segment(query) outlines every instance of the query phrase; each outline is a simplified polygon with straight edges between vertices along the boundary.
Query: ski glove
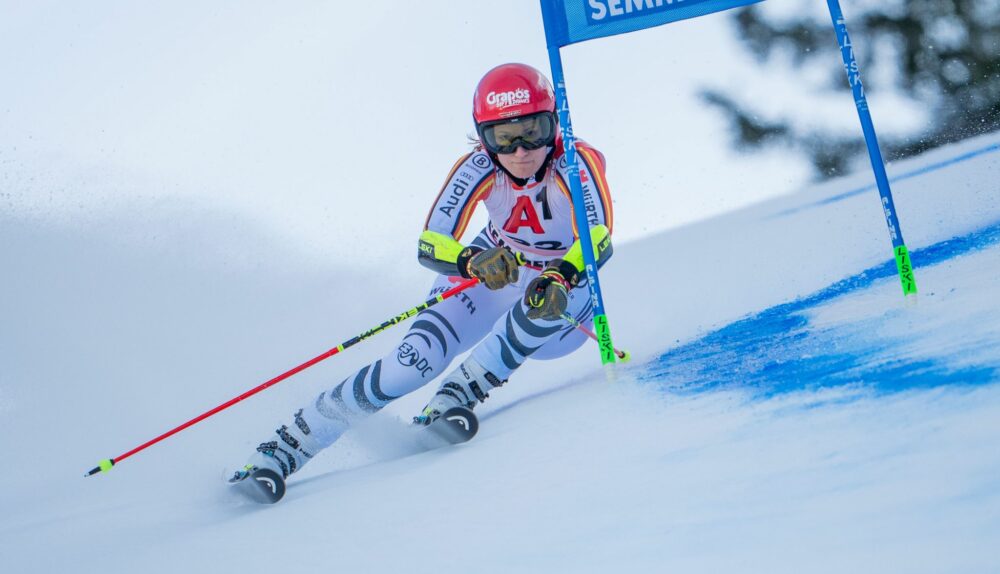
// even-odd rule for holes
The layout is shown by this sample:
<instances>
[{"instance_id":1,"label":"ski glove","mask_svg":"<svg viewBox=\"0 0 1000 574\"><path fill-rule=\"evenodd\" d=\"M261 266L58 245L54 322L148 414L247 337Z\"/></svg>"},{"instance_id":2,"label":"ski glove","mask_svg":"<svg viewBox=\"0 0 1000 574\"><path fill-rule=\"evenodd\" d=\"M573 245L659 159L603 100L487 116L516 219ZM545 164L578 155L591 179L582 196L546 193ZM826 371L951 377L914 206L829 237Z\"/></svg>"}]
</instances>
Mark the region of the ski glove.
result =
<instances>
[{"instance_id":1,"label":"ski glove","mask_svg":"<svg viewBox=\"0 0 1000 574\"><path fill-rule=\"evenodd\" d=\"M541 274L530 282L527 288L524 300L529 309L526 314L529 319L541 319L550 321L559 320L566 311L568 300L568 291L573 287L577 277L576 272L571 275L572 282L561 272L561 268L566 268L566 263L559 258L551 262Z\"/></svg>"},{"instance_id":2,"label":"ski glove","mask_svg":"<svg viewBox=\"0 0 1000 574\"><path fill-rule=\"evenodd\" d=\"M463 277L479 279L489 290L498 290L518 280L518 262L516 257L507 247L495 247L484 250L480 248L469 246L462 250L458 257L458 267Z\"/></svg>"}]
</instances>

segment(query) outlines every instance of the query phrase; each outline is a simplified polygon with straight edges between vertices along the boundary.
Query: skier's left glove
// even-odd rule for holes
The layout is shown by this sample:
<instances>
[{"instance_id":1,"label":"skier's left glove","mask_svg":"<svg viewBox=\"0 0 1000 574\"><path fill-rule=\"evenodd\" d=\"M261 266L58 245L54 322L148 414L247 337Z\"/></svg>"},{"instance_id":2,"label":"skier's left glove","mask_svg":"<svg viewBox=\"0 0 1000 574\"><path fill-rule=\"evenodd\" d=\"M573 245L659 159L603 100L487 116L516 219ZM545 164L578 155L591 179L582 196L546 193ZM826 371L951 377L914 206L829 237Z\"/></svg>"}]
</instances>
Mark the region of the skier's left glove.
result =
<instances>
[{"instance_id":1,"label":"skier's left glove","mask_svg":"<svg viewBox=\"0 0 1000 574\"><path fill-rule=\"evenodd\" d=\"M529 308L526 314L529 319L539 319L551 321L559 320L566 311L568 300L568 291L576 285L579 273L573 265L561 259L555 259L545 268L541 274L530 282L525 293L524 302Z\"/></svg>"}]
</instances>

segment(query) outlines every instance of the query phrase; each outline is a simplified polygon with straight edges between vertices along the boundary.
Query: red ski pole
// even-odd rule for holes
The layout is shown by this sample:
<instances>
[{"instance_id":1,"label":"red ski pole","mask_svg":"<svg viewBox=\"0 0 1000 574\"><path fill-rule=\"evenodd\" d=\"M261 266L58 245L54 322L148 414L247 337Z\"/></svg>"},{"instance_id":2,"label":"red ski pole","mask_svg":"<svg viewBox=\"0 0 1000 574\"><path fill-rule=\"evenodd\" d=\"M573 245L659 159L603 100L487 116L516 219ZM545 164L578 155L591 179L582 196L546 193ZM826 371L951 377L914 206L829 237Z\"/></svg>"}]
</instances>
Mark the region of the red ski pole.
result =
<instances>
[{"instance_id":1,"label":"red ski pole","mask_svg":"<svg viewBox=\"0 0 1000 574\"><path fill-rule=\"evenodd\" d=\"M107 472L117 463L197 423L310 367L358 343L414 316L421 311L439 303L478 283L478 279L467 279L441 294L387 320L378 326L352 338L338 346L293 368L242 394L127 452L113 458L102 460L99 464L84 475L91 476L100 472Z\"/></svg>"}]
</instances>

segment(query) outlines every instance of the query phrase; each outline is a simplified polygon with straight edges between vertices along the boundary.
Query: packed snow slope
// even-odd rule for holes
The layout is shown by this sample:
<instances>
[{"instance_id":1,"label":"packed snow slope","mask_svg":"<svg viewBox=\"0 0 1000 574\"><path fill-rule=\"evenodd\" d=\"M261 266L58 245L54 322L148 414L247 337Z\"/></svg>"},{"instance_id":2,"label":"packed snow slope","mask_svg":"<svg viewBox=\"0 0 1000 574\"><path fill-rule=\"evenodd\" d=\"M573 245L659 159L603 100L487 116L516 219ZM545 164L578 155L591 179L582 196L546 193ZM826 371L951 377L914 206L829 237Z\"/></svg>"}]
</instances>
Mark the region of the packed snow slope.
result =
<instances>
[{"instance_id":1,"label":"packed snow slope","mask_svg":"<svg viewBox=\"0 0 1000 574\"><path fill-rule=\"evenodd\" d=\"M560 361L529 364L480 408L481 434L466 445L422 453L410 448L404 423L433 391L429 387L398 401L326 451L292 479L286 499L270 508L242 501L227 490L222 478L297 408L365 361L393 349L403 328L387 332L119 464L108 473L85 479L82 474L103 458L115 456L419 302L433 278L413 261L360 263L322 260L230 214L192 203L159 200L74 209L18 194L29 183L10 176L0 215L0 415L6 435L0 506L0 551L6 572L455 572L1000 572L1000 305L1000 138L994 134L889 166L899 213L921 294L905 302L890 260L891 249L870 174L864 172L697 224L620 245L602 275L615 342L636 357L609 382L591 345ZM76 191L84 207L89 186L115 185L92 177ZM401 231L399 241L413 241L417 229ZM616 189L617 202L628 202L628 189Z\"/></svg>"}]
</instances>

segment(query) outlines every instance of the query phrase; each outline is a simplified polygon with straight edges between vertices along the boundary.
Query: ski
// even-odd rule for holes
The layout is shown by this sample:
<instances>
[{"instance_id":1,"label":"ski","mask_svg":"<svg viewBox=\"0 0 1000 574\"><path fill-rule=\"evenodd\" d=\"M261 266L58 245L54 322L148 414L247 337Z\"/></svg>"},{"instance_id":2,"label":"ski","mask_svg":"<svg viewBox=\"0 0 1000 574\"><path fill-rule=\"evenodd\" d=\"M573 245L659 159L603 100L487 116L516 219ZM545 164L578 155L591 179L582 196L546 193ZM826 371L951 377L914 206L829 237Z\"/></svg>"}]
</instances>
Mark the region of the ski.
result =
<instances>
[{"instance_id":1,"label":"ski","mask_svg":"<svg viewBox=\"0 0 1000 574\"><path fill-rule=\"evenodd\" d=\"M471 440L478 431L478 419L472 411L464 407L452 407L428 425L414 425L419 435L423 448L430 450L450 445L460 444ZM257 503L266 504L274 504L281 500L286 490L286 484L280 473L268 468L248 465L234 473L228 481L231 486L241 494Z\"/></svg>"},{"instance_id":2,"label":"ski","mask_svg":"<svg viewBox=\"0 0 1000 574\"><path fill-rule=\"evenodd\" d=\"M450 444L459 444L472 439L478 431L478 420L473 411L464 407L458 406L449 409L425 427L426 435L431 438L427 446L433 448Z\"/></svg>"},{"instance_id":3,"label":"ski","mask_svg":"<svg viewBox=\"0 0 1000 574\"><path fill-rule=\"evenodd\" d=\"M273 504L279 501L284 495L286 489L284 480L280 474L270 469L249 465L243 469L236 471L228 481L233 487L253 501L263 504Z\"/></svg>"}]
</instances>

